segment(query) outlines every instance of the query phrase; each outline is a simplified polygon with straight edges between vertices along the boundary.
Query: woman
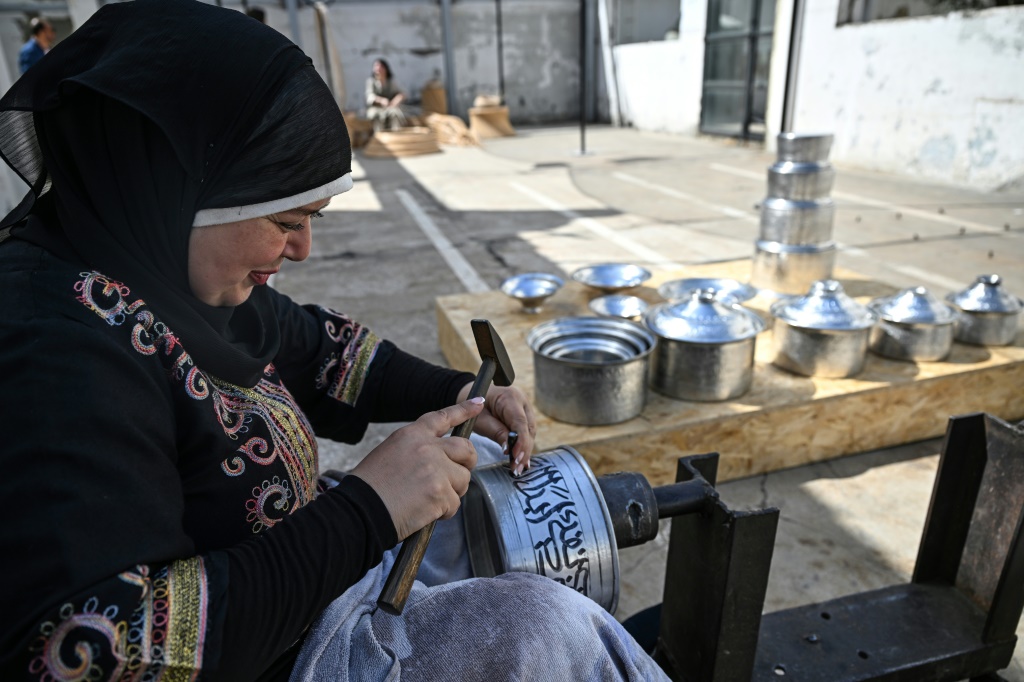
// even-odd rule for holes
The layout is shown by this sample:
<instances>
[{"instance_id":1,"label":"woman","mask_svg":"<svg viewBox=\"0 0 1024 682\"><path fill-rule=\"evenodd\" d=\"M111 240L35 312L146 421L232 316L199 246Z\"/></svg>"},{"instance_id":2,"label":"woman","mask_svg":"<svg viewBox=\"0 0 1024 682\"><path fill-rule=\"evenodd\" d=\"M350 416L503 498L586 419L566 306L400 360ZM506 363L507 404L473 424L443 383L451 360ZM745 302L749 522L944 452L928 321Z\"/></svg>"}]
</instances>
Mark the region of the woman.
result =
<instances>
[{"instance_id":1,"label":"woman","mask_svg":"<svg viewBox=\"0 0 1024 682\"><path fill-rule=\"evenodd\" d=\"M372 76L366 80L366 90L367 117L373 122L374 130L378 132L382 130L395 130L405 125L407 120L402 105L406 97L400 86L394 81L392 71L387 61L380 57L372 64Z\"/></svg>"},{"instance_id":2,"label":"woman","mask_svg":"<svg viewBox=\"0 0 1024 682\"><path fill-rule=\"evenodd\" d=\"M337 311L294 303L265 285L285 260L300 261L309 254L312 221L334 196L351 188L350 151L341 113L305 55L281 35L240 13L190 0L140 0L107 5L42 60L0 100L0 154L32 187L24 202L0 225L0 279L6 308L0 319L0 368L8 397L1 412L0 492L16 516L0 530L0 679L364 679L447 679L547 677L536 657L518 656L517 644L539 648L555 632L574 643L555 652L599 676L616 669L638 679L661 674L616 622L579 595L542 577L518 575L428 587L418 583L402 618L372 607L396 543L427 523L454 515L477 457L470 440L442 437L452 426L477 415L477 432L502 443L511 428L522 434L513 456L527 468L535 430L529 405L518 389L492 387L485 402L465 400L472 376L420 362ZM384 441L332 489L319 484L315 435L356 442L370 421L413 421ZM480 636L461 617L489 630L503 643L501 652L479 650ZM454 668L436 665L439 644L459 647ZM536 614L546 605L566 613L569 625Z\"/></svg>"}]
</instances>

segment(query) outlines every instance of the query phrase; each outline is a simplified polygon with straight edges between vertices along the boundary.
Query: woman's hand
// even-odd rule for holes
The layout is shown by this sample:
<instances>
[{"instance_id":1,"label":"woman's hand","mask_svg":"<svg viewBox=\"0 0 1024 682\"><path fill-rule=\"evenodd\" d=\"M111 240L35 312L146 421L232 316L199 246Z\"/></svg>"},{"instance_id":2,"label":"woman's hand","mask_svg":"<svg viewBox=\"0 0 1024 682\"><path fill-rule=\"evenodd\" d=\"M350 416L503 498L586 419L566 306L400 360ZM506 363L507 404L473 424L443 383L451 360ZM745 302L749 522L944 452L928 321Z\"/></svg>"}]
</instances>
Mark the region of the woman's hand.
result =
<instances>
[{"instance_id":1,"label":"woman's hand","mask_svg":"<svg viewBox=\"0 0 1024 682\"><path fill-rule=\"evenodd\" d=\"M481 413L483 409L483 399L475 398L422 416L414 422L397 430L369 453L351 472L362 479L376 491L388 509L400 541L436 519L453 517L460 505L460 499L468 489L472 468L476 465L477 453L469 439L444 437L452 428Z\"/></svg>"},{"instance_id":2,"label":"woman's hand","mask_svg":"<svg viewBox=\"0 0 1024 682\"><path fill-rule=\"evenodd\" d=\"M536 435L535 415L532 407L524 392L515 386L504 387L492 385L487 393L485 408L476 421L473 431L494 441L507 451L508 436L510 431L516 431L519 437L512 454L513 462L513 473L518 476L529 466ZM466 400L473 383L469 383L462 388L457 396L459 401Z\"/></svg>"}]
</instances>

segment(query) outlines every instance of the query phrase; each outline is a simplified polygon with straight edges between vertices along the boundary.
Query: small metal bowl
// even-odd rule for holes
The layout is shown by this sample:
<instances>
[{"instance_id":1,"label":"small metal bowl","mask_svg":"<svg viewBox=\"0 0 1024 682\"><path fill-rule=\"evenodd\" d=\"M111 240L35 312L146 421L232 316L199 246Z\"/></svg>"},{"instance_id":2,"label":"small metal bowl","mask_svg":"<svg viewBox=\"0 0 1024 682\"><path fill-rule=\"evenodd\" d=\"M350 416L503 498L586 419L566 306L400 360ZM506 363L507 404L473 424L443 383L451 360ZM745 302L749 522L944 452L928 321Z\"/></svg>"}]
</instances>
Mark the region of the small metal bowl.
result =
<instances>
[{"instance_id":1,"label":"small metal bowl","mask_svg":"<svg viewBox=\"0 0 1024 682\"><path fill-rule=\"evenodd\" d=\"M519 300L523 308L523 312L531 314L539 312L544 301L559 290L565 282L559 277L545 273L525 273L508 278L503 281L500 287L500 291L513 298Z\"/></svg>"},{"instance_id":2,"label":"small metal bowl","mask_svg":"<svg viewBox=\"0 0 1024 682\"><path fill-rule=\"evenodd\" d=\"M728 296L736 303L742 303L755 297L758 292L752 286L734 279L726 278L685 278L666 282L659 286L658 293L668 301L680 301L690 299L694 291L701 291L709 289L716 291L716 300L723 300L723 296Z\"/></svg>"},{"instance_id":3,"label":"small metal bowl","mask_svg":"<svg viewBox=\"0 0 1024 682\"><path fill-rule=\"evenodd\" d=\"M571 277L576 281L605 293L611 294L635 287L648 280L652 276L649 271L637 265L622 263L604 263L580 268L573 272Z\"/></svg>"},{"instance_id":4,"label":"small metal bowl","mask_svg":"<svg viewBox=\"0 0 1024 682\"><path fill-rule=\"evenodd\" d=\"M648 303L639 297L619 294L612 294L595 298L589 302L589 309L597 315L635 320L639 319L648 309Z\"/></svg>"}]
</instances>

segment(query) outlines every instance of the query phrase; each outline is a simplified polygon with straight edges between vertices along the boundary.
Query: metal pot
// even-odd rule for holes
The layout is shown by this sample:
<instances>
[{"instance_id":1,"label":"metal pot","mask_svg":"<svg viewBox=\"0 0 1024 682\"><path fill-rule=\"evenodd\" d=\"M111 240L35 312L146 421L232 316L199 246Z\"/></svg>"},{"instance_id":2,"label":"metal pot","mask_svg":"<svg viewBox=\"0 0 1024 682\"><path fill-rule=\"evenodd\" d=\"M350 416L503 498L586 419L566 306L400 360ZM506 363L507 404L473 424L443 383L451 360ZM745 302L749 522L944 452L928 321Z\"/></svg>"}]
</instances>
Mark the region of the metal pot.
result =
<instances>
[{"instance_id":1,"label":"metal pot","mask_svg":"<svg viewBox=\"0 0 1024 682\"><path fill-rule=\"evenodd\" d=\"M649 357L656 343L654 336L641 325L624 319L605 317L564 317L543 323L533 328L526 338L534 356L535 402L540 411L556 420L583 425L600 425L621 422L638 416L645 407Z\"/></svg>"},{"instance_id":2,"label":"metal pot","mask_svg":"<svg viewBox=\"0 0 1024 682\"><path fill-rule=\"evenodd\" d=\"M1003 290L1000 276L995 274L980 275L972 285L961 291L948 295L947 300L956 306L962 313L956 325L955 338L959 341L970 344L991 346L1008 345L1012 344L1016 337L1020 317L1024 304L1021 299Z\"/></svg>"},{"instance_id":3,"label":"metal pot","mask_svg":"<svg viewBox=\"0 0 1024 682\"><path fill-rule=\"evenodd\" d=\"M821 244L831 241L833 229L835 206L831 199L826 199L811 201L799 201L773 197L769 197L763 201L761 209L760 236L762 240L787 244Z\"/></svg>"},{"instance_id":4,"label":"metal pot","mask_svg":"<svg viewBox=\"0 0 1024 682\"><path fill-rule=\"evenodd\" d=\"M777 159L781 161L804 162L823 162L828 158L833 140L833 134L812 134L780 133L777 137Z\"/></svg>"},{"instance_id":5,"label":"metal pot","mask_svg":"<svg viewBox=\"0 0 1024 682\"><path fill-rule=\"evenodd\" d=\"M778 242L758 240L755 245L755 253L752 265L751 283L754 287L784 294L803 294L813 282L831 278L836 256L836 246L832 241L820 244L792 245Z\"/></svg>"},{"instance_id":6,"label":"metal pot","mask_svg":"<svg viewBox=\"0 0 1024 682\"><path fill-rule=\"evenodd\" d=\"M771 308L773 323L773 365L801 375L839 378L852 376L860 372L865 364L870 331L876 320L875 314L846 295L840 283L834 280L825 280L813 283L807 295L776 302Z\"/></svg>"},{"instance_id":7,"label":"metal pot","mask_svg":"<svg viewBox=\"0 0 1024 682\"><path fill-rule=\"evenodd\" d=\"M955 309L937 299L924 286L904 290L892 296L876 298L867 305L879 318L878 324L872 328L869 343L870 350L882 356L904 360L941 361L950 354L954 338L954 328L958 315Z\"/></svg>"},{"instance_id":8,"label":"metal pot","mask_svg":"<svg viewBox=\"0 0 1024 682\"><path fill-rule=\"evenodd\" d=\"M680 302L660 304L650 309L644 317L644 323L659 339L652 358L651 387L673 398L698 401L720 401L735 398L748 391L752 383L756 334L765 329L765 323L757 314L727 299L717 300L715 290L705 289L693 293L691 298Z\"/></svg>"},{"instance_id":9,"label":"metal pot","mask_svg":"<svg viewBox=\"0 0 1024 682\"><path fill-rule=\"evenodd\" d=\"M597 481L582 456L572 448L564 446L532 457L530 469L517 478L511 476L507 462L474 469L465 501L464 521L473 574L478 577L491 577L511 571L526 572L547 576L589 597L614 615L619 593L619 572L616 541L611 517Z\"/></svg>"},{"instance_id":10,"label":"metal pot","mask_svg":"<svg viewBox=\"0 0 1024 682\"><path fill-rule=\"evenodd\" d=\"M828 198L833 186L836 173L833 167L827 163L797 163L788 161L773 164L768 170L768 196L796 200L807 201Z\"/></svg>"}]
</instances>

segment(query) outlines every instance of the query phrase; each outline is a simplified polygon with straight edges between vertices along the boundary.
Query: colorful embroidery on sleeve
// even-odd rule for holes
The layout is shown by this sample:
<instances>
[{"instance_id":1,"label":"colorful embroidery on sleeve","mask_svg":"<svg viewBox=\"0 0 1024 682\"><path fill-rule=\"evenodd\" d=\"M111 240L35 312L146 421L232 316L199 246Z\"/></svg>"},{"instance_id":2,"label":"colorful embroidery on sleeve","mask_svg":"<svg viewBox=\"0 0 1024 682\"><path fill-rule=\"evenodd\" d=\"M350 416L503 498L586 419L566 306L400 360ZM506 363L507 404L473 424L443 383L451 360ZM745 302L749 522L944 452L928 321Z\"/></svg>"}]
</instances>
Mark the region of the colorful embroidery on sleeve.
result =
<instances>
[{"instance_id":1,"label":"colorful embroidery on sleeve","mask_svg":"<svg viewBox=\"0 0 1024 682\"><path fill-rule=\"evenodd\" d=\"M328 308L320 307L321 310L335 319L329 319L325 324L327 335L339 346L339 350L330 354L323 362L317 376L316 389L326 389L328 395L345 404L354 406L362 390L364 382L381 341L379 337L367 328Z\"/></svg>"},{"instance_id":2,"label":"colorful embroidery on sleeve","mask_svg":"<svg viewBox=\"0 0 1024 682\"><path fill-rule=\"evenodd\" d=\"M88 596L77 606L73 600L61 605L56 618L41 623L39 635L30 649L37 655L30 661L28 672L39 680L157 679L166 680L196 680L201 667L207 622L209 587L203 559L196 558L174 562L150 577L148 566L136 566L102 589L103 595Z\"/></svg>"}]
</instances>

